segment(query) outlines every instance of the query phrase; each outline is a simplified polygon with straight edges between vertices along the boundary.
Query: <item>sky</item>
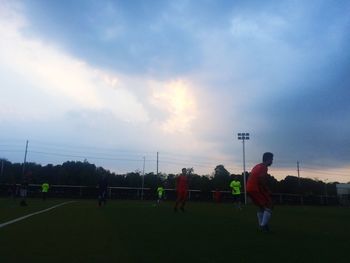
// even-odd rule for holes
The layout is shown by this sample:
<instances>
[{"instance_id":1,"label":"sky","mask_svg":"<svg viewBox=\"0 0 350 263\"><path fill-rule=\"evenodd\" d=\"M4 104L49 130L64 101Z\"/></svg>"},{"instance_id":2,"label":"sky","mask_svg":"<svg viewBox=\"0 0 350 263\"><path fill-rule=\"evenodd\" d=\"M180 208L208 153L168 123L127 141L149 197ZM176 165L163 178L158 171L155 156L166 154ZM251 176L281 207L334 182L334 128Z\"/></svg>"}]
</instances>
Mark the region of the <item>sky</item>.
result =
<instances>
[{"instance_id":1,"label":"sky","mask_svg":"<svg viewBox=\"0 0 350 263\"><path fill-rule=\"evenodd\" d=\"M274 162L268 172L279 180L288 175L297 176L297 162L300 176L329 182L350 182L350 31L350 1L289 1L161 0L110 1L74 0L51 1L37 0L15 1L0 0L0 157L13 162L23 162L26 143L28 139L27 161L43 164L59 164L68 160L87 161L118 173L137 171L156 172L158 155L159 173L179 173L182 167L193 167L196 174L211 175L216 165L223 164L230 173L241 174L243 169L243 142L237 139L237 133L244 132L250 133L250 139L245 142L246 171L261 161L262 154L267 151L274 152Z\"/></svg>"}]
</instances>

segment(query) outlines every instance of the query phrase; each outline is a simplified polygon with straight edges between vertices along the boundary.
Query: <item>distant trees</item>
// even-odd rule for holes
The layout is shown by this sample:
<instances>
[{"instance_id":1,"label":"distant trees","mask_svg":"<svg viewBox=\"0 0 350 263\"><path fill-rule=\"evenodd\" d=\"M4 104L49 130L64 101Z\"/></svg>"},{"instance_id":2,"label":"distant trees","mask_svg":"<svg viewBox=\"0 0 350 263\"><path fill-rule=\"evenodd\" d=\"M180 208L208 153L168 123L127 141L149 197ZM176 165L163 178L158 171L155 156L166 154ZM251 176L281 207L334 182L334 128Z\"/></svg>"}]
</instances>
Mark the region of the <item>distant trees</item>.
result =
<instances>
[{"instance_id":1,"label":"distant trees","mask_svg":"<svg viewBox=\"0 0 350 263\"><path fill-rule=\"evenodd\" d=\"M214 175L212 179L212 185L214 189L222 190L227 189L229 185L231 180L230 175L230 173L226 170L224 166L220 164L221 165L217 165L214 170Z\"/></svg>"},{"instance_id":2,"label":"distant trees","mask_svg":"<svg viewBox=\"0 0 350 263\"><path fill-rule=\"evenodd\" d=\"M44 166L34 163L26 163L26 171L30 171L29 183L36 184L40 184L47 180L50 184L59 185L75 185L96 186L99 179L103 174L108 178L110 186L129 187L141 187L142 179L142 174L138 171L132 172L125 174L116 174L101 167L97 167L93 164L86 161L81 162L67 161L60 165L55 165L49 164ZM326 184L320 180L305 178L300 178L288 175L281 181L276 180L273 176L269 175L268 179L271 190L275 193L282 193L312 195L323 195L327 192L328 195L336 195L336 190L335 183L330 183ZM194 172L193 168L187 168L189 176L189 184L191 189L200 190L204 192L208 192L216 189L229 191L229 185L232 179L240 180L243 186L243 175L230 174L222 164L218 164L211 175L199 175ZM18 163L14 163L4 160L3 170L0 179L0 184L7 184L20 183L22 179L22 164ZM144 178L144 187L156 189L161 183L167 188L175 188L175 184L176 174L161 174L147 173ZM246 177L250 175L247 172Z\"/></svg>"}]
</instances>

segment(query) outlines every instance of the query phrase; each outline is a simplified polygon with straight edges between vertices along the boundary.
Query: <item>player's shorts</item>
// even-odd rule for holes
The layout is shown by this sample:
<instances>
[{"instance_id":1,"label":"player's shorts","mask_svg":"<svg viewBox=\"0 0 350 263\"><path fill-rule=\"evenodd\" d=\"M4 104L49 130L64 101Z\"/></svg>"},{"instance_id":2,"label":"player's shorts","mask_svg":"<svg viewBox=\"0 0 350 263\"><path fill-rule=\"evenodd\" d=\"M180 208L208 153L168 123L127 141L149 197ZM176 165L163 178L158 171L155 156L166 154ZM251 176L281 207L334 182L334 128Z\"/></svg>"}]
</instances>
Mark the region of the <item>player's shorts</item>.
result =
<instances>
[{"instance_id":1,"label":"player's shorts","mask_svg":"<svg viewBox=\"0 0 350 263\"><path fill-rule=\"evenodd\" d=\"M177 199L182 200L188 199L187 198L188 192L187 190L179 189L177 192Z\"/></svg>"},{"instance_id":2,"label":"player's shorts","mask_svg":"<svg viewBox=\"0 0 350 263\"><path fill-rule=\"evenodd\" d=\"M252 192L247 192L247 193L251 199L254 204L260 207L271 207L272 205L272 200L269 194L269 193L260 192L256 191Z\"/></svg>"},{"instance_id":3,"label":"player's shorts","mask_svg":"<svg viewBox=\"0 0 350 263\"><path fill-rule=\"evenodd\" d=\"M241 199L241 195L239 194L233 194L232 197L234 198L232 198L234 202L238 202L239 201L240 203Z\"/></svg>"},{"instance_id":4,"label":"player's shorts","mask_svg":"<svg viewBox=\"0 0 350 263\"><path fill-rule=\"evenodd\" d=\"M20 197L27 197L27 189L20 189Z\"/></svg>"},{"instance_id":5,"label":"player's shorts","mask_svg":"<svg viewBox=\"0 0 350 263\"><path fill-rule=\"evenodd\" d=\"M101 199L105 199L106 198L106 194L107 194L105 190L101 190L100 192L99 190L99 194L98 198Z\"/></svg>"}]
</instances>

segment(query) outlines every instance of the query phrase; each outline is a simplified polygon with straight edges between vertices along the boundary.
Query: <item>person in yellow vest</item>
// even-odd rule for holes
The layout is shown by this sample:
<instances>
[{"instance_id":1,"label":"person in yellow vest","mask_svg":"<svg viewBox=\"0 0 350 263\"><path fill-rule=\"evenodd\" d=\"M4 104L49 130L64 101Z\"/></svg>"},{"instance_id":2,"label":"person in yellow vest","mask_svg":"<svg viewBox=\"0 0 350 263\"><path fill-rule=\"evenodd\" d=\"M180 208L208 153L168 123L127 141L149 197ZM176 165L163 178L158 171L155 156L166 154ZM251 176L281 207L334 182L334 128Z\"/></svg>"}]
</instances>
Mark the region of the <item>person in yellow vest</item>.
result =
<instances>
[{"instance_id":1,"label":"person in yellow vest","mask_svg":"<svg viewBox=\"0 0 350 263\"><path fill-rule=\"evenodd\" d=\"M45 181L42 185L42 199L45 201L47 197L50 185L49 187L49 184L46 182Z\"/></svg>"},{"instance_id":2,"label":"person in yellow vest","mask_svg":"<svg viewBox=\"0 0 350 263\"><path fill-rule=\"evenodd\" d=\"M230 186L231 190L232 188L233 201L237 208L241 209L241 184L239 180L235 178L231 181Z\"/></svg>"},{"instance_id":3,"label":"person in yellow vest","mask_svg":"<svg viewBox=\"0 0 350 263\"><path fill-rule=\"evenodd\" d=\"M164 197L165 190L163 186L159 186L157 189L157 196L158 194L157 204L161 203L160 202Z\"/></svg>"}]
</instances>

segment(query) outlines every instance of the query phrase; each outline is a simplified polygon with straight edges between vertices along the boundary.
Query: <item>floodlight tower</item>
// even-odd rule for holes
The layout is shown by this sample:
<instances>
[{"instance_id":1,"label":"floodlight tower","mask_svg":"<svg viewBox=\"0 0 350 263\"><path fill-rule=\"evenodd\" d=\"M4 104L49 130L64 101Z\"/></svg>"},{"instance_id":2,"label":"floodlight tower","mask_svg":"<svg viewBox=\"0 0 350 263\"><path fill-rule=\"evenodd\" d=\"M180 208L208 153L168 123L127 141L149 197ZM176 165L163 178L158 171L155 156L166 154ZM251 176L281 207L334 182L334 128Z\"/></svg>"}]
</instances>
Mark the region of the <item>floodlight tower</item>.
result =
<instances>
[{"instance_id":1,"label":"floodlight tower","mask_svg":"<svg viewBox=\"0 0 350 263\"><path fill-rule=\"evenodd\" d=\"M243 146L243 170L244 188L244 198L245 206L247 203L247 199L246 182L246 176L245 159L245 142L247 139L248 141L250 137L249 133L238 133L238 140L242 140Z\"/></svg>"}]
</instances>

